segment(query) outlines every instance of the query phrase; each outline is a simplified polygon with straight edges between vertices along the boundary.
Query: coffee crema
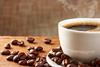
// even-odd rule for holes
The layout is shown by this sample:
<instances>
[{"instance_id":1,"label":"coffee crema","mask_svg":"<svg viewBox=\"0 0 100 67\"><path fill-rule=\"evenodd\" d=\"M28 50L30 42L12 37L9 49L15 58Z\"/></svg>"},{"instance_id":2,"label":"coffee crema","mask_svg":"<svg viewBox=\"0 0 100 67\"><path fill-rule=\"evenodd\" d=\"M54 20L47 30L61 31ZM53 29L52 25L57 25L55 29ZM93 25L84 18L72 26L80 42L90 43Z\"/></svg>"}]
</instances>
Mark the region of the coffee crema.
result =
<instances>
[{"instance_id":1,"label":"coffee crema","mask_svg":"<svg viewBox=\"0 0 100 67\"><path fill-rule=\"evenodd\" d=\"M82 31L92 31L90 32L96 31L100 31L100 23L92 22L75 22L77 23L73 23L65 24L64 27L65 28L73 30Z\"/></svg>"}]
</instances>

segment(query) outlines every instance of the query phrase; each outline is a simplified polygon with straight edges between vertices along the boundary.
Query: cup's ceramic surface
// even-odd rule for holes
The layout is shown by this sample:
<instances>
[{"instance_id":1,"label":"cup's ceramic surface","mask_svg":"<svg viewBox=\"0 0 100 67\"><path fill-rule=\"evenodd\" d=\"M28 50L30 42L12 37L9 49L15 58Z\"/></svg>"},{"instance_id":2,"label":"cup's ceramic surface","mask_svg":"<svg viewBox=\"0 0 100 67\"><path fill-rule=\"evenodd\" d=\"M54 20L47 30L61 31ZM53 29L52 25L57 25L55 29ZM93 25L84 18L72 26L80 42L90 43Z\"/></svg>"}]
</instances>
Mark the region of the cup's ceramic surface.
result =
<instances>
[{"instance_id":1,"label":"cup's ceramic surface","mask_svg":"<svg viewBox=\"0 0 100 67\"><path fill-rule=\"evenodd\" d=\"M64 27L65 24L75 23L78 22L82 22L80 21L85 22L86 20L86 22L88 21L92 23L93 22L100 23L100 18L75 18L71 19L67 19L60 22L59 22L58 26L59 36L60 44L64 53L72 57L73 58L77 59L78 60L85 61L85 62L97 57L100 57L100 31L94 32L89 32L81 31L73 30L65 28Z\"/></svg>"}]
</instances>

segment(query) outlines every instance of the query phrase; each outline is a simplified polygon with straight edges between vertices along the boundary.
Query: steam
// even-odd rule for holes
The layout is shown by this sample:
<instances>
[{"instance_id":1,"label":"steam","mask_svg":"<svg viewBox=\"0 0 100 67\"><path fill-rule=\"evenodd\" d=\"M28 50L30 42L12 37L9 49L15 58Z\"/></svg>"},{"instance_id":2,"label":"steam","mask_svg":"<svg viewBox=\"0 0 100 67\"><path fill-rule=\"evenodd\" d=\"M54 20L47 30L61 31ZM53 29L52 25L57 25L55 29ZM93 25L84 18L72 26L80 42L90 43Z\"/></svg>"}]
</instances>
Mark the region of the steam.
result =
<instances>
[{"instance_id":1,"label":"steam","mask_svg":"<svg viewBox=\"0 0 100 67\"><path fill-rule=\"evenodd\" d=\"M98 3L98 1L96 0L58 0L59 2L63 4L64 10L67 11L67 9L71 10L76 13L74 14L77 14L77 17L95 17L97 9Z\"/></svg>"}]
</instances>

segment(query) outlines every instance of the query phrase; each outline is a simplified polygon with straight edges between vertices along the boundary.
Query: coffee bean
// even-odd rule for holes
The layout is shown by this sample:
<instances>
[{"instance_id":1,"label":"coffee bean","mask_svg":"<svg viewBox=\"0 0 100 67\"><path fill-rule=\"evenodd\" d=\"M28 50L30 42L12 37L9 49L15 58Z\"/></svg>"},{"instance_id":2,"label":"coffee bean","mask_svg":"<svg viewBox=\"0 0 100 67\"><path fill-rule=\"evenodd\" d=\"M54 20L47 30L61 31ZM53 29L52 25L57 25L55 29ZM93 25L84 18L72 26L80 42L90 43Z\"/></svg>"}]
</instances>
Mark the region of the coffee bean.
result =
<instances>
[{"instance_id":1,"label":"coffee bean","mask_svg":"<svg viewBox=\"0 0 100 67\"><path fill-rule=\"evenodd\" d=\"M43 65L45 64L41 62L37 62L35 65L35 67L46 67Z\"/></svg>"},{"instance_id":2,"label":"coffee bean","mask_svg":"<svg viewBox=\"0 0 100 67\"><path fill-rule=\"evenodd\" d=\"M41 57L40 60L42 63L46 63L47 61L46 62L46 57Z\"/></svg>"},{"instance_id":3,"label":"coffee bean","mask_svg":"<svg viewBox=\"0 0 100 67\"><path fill-rule=\"evenodd\" d=\"M16 43L20 46L25 46L24 41L19 41Z\"/></svg>"},{"instance_id":4,"label":"coffee bean","mask_svg":"<svg viewBox=\"0 0 100 67\"><path fill-rule=\"evenodd\" d=\"M9 61L13 61L13 59L14 55L10 55L5 58Z\"/></svg>"},{"instance_id":5,"label":"coffee bean","mask_svg":"<svg viewBox=\"0 0 100 67\"><path fill-rule=\"evenodd\" d=\"M34 50L39 51L43 51L43 47L39 46L34 48L36 49Z\"/></svg>"},{"instance_id":6,"label":"coffee bean","mask_svg":"<svg viewBox=\"0 0 100 67\"><path fill-rule=\"evenodd\" d=\"M77 65L73 64L69 64L65 67L79 67Z\"/></svg>"},{"instance_id":7,"label":"coffee bean","mask_svg":"<svg viewBox=\"0 0 100 67\"><path fill-rule=\"evenodd\" d=\"M70 60L68 59L64 59L62 62L63 67L64 66L67 66L70 62Z\"/></svg>"},{"instance_id":8,"label":"coffee bean","mask_svg":"<svg viewBox=\"0 0 100 67\"><path fill-rule=\"evenodd\" d=\"M52 67L47 63L46 64L45 62L44 67Z\"/></svg>"},{"instance_id":9,"label":"coffee bean","mask_svg":"<svg viewBox=\"0 0 100 67\"><path fill-rule=\"evenodd\" d=\"M61 55L61 59L70 59L72 57L67 56L69 55L63 54Z\"/></svg>"},{"instance_id":10,"label":"coffee bean","mask_svg":"<svg viewBox=\"0 0 100 67\"><path fill-rule=\"evenodd\" d=\"M21 57L20 55L20 60L24 60L28 57L26 55L22 55Z\"/></svg>"},{"instance_id":11,"label":"coffee bean","mask_svg":"<svg viewBox=\"0 0 100 67\"><path fill-rule=\"evenodd\" d=\"M18 51L13 51L12 50L11 55L16 55L20 52Z\"/></svg>"},{"instance_id":12,"label":"coffee bean","mask_svg":"<svg viewBox=\"0 0 100 67\"><path fill-rule=\"evenodd\" d=\"M40 57L37 57L35 61L38 62L40 61Z\"/></svg>"},{"instance_id":13,"label":"coffee bean","mask_svg":"<svg viewBox=\"0 0 100 67\"><path fill-rule=\"evenodd\" d=\"M27 61L27 65L32 66L33 66L33 65L35 61L36 60L32 59Z\"/></svg>"},{"instance_id":14,"label":"coffee bean","mask_svg":"<svg viewBox=\"0 0 100 67\"><path fill-rule=\"evenodd\" d=\"M62 57L60 56L64 53L60 52L57 52L56 55L58 57Z\"/></svg>"},{"instance_id":15,"label":"coffee bean","mask_svg":"<svg viewBox=\"0 0 100 67\"><path fill-rule=\"evenodd\" d=\"M62 63L62 59L61 59L57 57L50 58L53 60L53 61L60 65Z\"/></svg>"},{"instance_id":16,"label":"coffee bean","mask_svg":"<svg viewBox=\"0 0 100 67\"><path fill-rule=\"evenodd\" d=\"M60 49L58 48L53 48L52 51L55 52L60 52Z\"/></svg>"},{"instance_id":17,"label":"coffee bean","mask_svg":"<svg viewBox=\"0 0 100 67\"><path fill-rule=\"evenodd\" d=\"M28 37L27 40L29 43L32 43L36 40L32 37Z\"/></svg>"},{"instance_id":18,"label":"coffee bean","mask_svg":"<svg viewBox=\"0 0 100 67\"><path fill-rule=\"evenodd\" d=\"M78 67L91 67L87 64L86 64L80 63L82 64L78 64ZM95 67L96 67L96 66L95 65Z\"/></svg>"},{"instance_id":19,"label":"coffee bean","mask_svg":"<svg viewBox=\"0 0 100 67\"><path fill-rule=\"evenodd\" d=\"M44 43L47 44L51 44L51 39L47 38L45 40L44 38Z\"/></svg>"},{"instance_id":20,"label":"coffee bean","mask_svg":"<svg viewBox=\"0 0 100 67\"><path fill-rule=\"evenodd\" d=\"M11 49L11 45L9 44L10 43L6 44L4 48L7 49Z\"/></svg>"},{"instance_id":21,"label":"coffee bean","mask_svg":"<svg viewBox=\"0 0 100 67\"><path fill-rule=\"evenodd\" d=\"M30 51L32 48L34 51L34 47L29 47L26 49Z\"/></svg>"},{"instance_id":22,"label":"coffee bean","mask_svg":"<svg viewBox=\"0 0 100 67\"><path fill-rule=\"evenodd\" d=\"M38 54L38 52L36 50L32 49L28 52L31 54L33 54L37 56Z\"/></svg>"},{"instance_id":23,"label":"coffee bean","mask_svg":"<svg viewBox=\"0 0 100 67\"><path fill-rule=\"evenodd\" d=\"M55 55L51 53L49 53L48 56L50 58L55 57Z\"/></svg>"},{"instance_id":24,"label":"coffee bean","mask_svg":"<svg viewBox=\"0 0 100 67\"><path fill-rule=\"evenodd\" d=\"M18 45L18 40L12 40L11 44L14 45Z\"/></svg>"},{"instance_id":25,"label":"coffee bean","mask_svg":"<svg viewBox=\"0 0 100 67\"><path fill-rule=\"evenodd\" d=\"M36 59L36 55L32 54L28 54L27 57L27 59Z\"/></svg>"},{"instance_id":26,"label":"coffee bean","mask_svg":"<svg viewBox=\"0 0 100 67\"><path fill-rule=\"evenodd\" d=\"M20 65L27 65L27 61L25 60L21 60L17 63Z\"/></svg>"},{"instance_id":27,"label":"coffee bean","mask_svg":"<svg viewBox=\"0 0 100 67\"><path fill-rule=\"evenodd\" d=\"M10 55L10 51L8 50L3 50L2 52L1 50L1 55Z\"/></svg>"},{"instance_id":28,"label":"coffee bean","mask_svg":"<svg viewBox=\"0 0 100 67\"><path fill-rule=\"evenodd\" d=\"M14 62L18 62L20 60L20 56L19 55L15 55L13 58L13 59Z\"/></svg>"},{"instance_id":29,"label":"coffee bean","mask_svg":"<svg viewBox=\"0 0 100 67\"><path fill-rule=\"evenodd\" d=\"M18 55L21 56L22 56L26 54L23 52L19 52Z\"/></svg>"}]
</instances>

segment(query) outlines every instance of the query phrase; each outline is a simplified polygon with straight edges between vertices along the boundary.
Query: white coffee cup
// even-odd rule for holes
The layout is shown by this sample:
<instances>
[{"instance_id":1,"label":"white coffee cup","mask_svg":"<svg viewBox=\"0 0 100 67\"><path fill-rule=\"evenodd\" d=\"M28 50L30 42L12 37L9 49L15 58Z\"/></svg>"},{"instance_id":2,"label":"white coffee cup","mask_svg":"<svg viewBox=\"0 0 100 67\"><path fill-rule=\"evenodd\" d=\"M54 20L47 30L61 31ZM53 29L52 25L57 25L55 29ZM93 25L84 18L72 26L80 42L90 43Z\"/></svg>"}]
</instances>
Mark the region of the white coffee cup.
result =
<instances>
[{"instance_id":1,"label":"white coffee cup","mask_svg":"<svg viewBox=\"0 0 100 67\"><path fill-rule=\"evenodd\" d=\"M64 53L70 56L71 56L71 57L84 62L87 62L92 59L98 57L100 57L100 31L91 32L81 31L74 30L68 29L63 26L66 24L70 24L74 23L78 22L76 23L81 22L89 22L93 23L91 22L100 23L100 18L74 18L72 19L67 19L60 22L59 22L58 26L59 36L60 44Z\"/></svg>"}]
</instances>

